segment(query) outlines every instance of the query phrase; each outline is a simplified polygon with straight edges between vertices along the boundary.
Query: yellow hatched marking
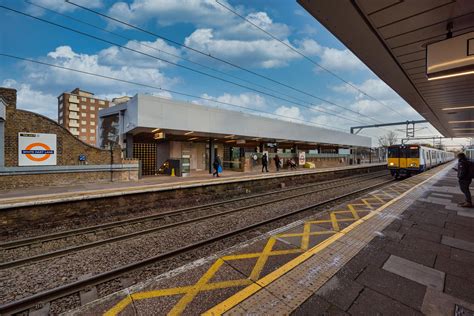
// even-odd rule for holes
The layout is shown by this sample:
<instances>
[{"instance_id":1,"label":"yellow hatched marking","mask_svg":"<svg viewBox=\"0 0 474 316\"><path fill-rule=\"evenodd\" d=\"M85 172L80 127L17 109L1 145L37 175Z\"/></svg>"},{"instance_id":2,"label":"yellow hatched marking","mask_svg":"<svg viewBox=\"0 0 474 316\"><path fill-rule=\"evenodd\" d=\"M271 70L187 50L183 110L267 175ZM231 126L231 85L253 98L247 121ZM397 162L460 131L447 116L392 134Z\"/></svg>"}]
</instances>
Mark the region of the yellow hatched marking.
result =
<instances>
[{"instance_id":1,"label":"yellow hatched marking","mask_svg":"<svg viewBox=\"0 0 474 316\"><path fill-rule=\"evenodd\" d=\"M171 315L180 315L199 292L248 285L246 288L205 313L209 315L216 315L229 309L239 302L248 297L248 293L254 293L273 281L278 273L285 273L311 256L324 248L372 216L399 198L394 199L387 192L391 190L397 192L389 187L354 203L347 204L347 210L335 210L328 213L329 219L305 221L302 233L286 233L278 234L269 238L262 252L227 255L217 259L214 263L194 285L143 292L133 293L122 300L103 315L110 316L117 315L135 300L139 300L165 296L183 295L169 313ZM247 278L212 283L208 283L221 267L225 261L253 259L257 259L251 273ZM270 256L288 255L298 253L302 254L273 272L260 279L259 278ZM300 248L284 250L272 250L278 238L288 238L291 237L301 237ZM333 235L309 250L310 235ZM312 225L323 224L331 223L332 230L312 231ZM354 222L342 230L338 224L342 222ZM354 217L337 219L337 214L350 214ZM361 219L358 212L370 212ZM392 199L388 204L381 196L388 197ZM356 206L362 206L370 210L357 210ZM371 212L381 203L386 204ZM258 280L255 284L252 280Z\"/></svg>"},{"instance_id":2,"label":"yellow hatched marking","mask_svg":"<svg viewBox=\"0 0 474 316\"><path fill-rule=\"evenodd\" d=\"M202 315L209 316L221 315L231 309L238 304L268 285L308 259L315 254L325 248L339 238L352 230L356 227L396 202L413 190L418 187L429 181L431 177L428 178L417 184L399 196L391 200L374 211L361 218L339 232L337 232L332 236L279 268L261 279L257 283L252 284L202 314Z\"/></svg>"},{"instance_id":3,"label":"yellow hatched marking","mask_svg":"<svg viewBox=\"0 0 474 316\"><path fill-rule=\"evenodd\" d=\"M167 315L179 315L183 312L186 307L194 298L208 282L215 274L224 263L224 261L219 258L211 267L199 280L192 288L192 289L185 294L172 309Z\"/></svg>"},{"instance_id":4,"label":"yellow hatched marking","mask_svg":"<svg viewBox=\"0 0 474 316\"><path fill-rule=\"evenodd\" d=\"M260 275L261 271L262 271L265 264L266 263L269 256L276 241L275 238L271 237L264 248L261 255L258 259L249 277L249 279L256 281Z\"/></svg>"},{"instance_id":5,"label":"yellow hatched marking","mask_svg":"<svg viewBox=\"0 0 474 316\"><path fill-rule=\"evenodd\" d=\"M354 204L349 204L348 207L352 214L355 220L358 220L360 217L357 212L353 205Z\"/></svg>"},{"instance_id":6,"label":"yellow hatched marking","mask_svg":"<svg viewBox=\"0 0 474 316\"><path fill-rule=\"evenodd\" d=\"M304 224L304 228L303 235L301 241L301 247L299 247L303 250L307 250L309 246L310 235L309 235L311 231L311 225L310 223L306 223Z\"/></svg>"}]
</instances>

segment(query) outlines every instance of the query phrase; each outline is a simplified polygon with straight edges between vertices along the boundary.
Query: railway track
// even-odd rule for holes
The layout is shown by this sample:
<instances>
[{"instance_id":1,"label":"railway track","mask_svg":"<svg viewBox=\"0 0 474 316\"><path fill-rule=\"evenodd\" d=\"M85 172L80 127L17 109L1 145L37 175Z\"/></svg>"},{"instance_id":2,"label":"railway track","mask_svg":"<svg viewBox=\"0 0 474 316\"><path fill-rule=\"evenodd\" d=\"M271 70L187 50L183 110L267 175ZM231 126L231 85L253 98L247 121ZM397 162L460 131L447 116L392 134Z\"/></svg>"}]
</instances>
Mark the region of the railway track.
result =
<instances>
[{"instance_id":1,"label":"railway track","mask_svg":"<svg viewBox=\"0 0 474 316\"><path fill-rule=\"evenodd\" d=\"M97 233L103 234L106 229L114 229L146 222L161 220L173 216L184 219L170 223L160 224L155 227L142 229L136 229L136 227L131 227L133 231L129 233L119 234L115 236L55 250L35 255L30 254L26 249L22 252L22 257L0 263L0 270L19 266L65 255L82 250L139 236L191 223L208 219L216 216L220 216L235 213L241 211L287 200L299 198L309 194L314 194L368 180L376 179L387 175L385 171L370 175L358 176L306 185L238 198L226 201L213 203L170 211L154 215L151 215L77 229L30 238L12 241L0 244L1 251L11 251L22 248L33 249L41 246L41 244L62 239L66 239L83 235L97 235ZM188 218L189 212L194 212L203 213L205 210L204 215L191 218ZM230 204L237 202L246 202L246 205L237 205L233 208ZM264 201L255 202L254 199L259 199L264 198L268 198ZM278 197L268 199L269 194L271 196L278 195ZM314 187L318 189L308 190ZM333 185L339 182L342 184Z\"/></svg>"},{"instance_id":2,"label":"railway track","mask_svg":"<svg viewBox=\"0 0 474 316\"><path fill-rule=\"evenodd\" d=\"M32 295L0 306L0 314L11 314L25 311L40 306L45 303L51 302L72 295L74 295L85 289L96 286L114 280L119 280L125 275L162 261L171 258L220 242L243 233L250 232L263 226L270 224L275 224L279 221L307 211L336 202L354 195L383 186L394 181L392 180L387 180L373 184L309 205L260 221L205 239L150 257L143 260L124 265L117 268L76 281L40 292ZM265 203L273 203L278 202L274 200L273 202L268 201ZM347 183L339 185L347 187ZM361 181L359 177L356 181ZM323 188L318 191L324 191ZM372 177L374 179L379 177ZM209 216L216 216L214 214Z\"/></svg>"}]
</instances>

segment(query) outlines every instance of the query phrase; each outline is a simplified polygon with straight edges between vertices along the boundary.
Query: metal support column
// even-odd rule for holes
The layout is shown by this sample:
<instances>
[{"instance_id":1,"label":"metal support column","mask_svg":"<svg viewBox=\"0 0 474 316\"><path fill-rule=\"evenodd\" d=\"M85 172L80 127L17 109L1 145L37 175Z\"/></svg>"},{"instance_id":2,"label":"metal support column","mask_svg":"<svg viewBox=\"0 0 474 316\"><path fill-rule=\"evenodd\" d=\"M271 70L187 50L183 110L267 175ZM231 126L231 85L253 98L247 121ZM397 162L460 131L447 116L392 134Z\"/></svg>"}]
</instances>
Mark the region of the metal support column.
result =
<instances>
[{"instance_id":1,"label":"metal support column","mask_svg":"<svg viewBox=\"0 0 474 316\"><path fill-rule=\"evenodd\" d=\"M213 172L213 164L215 157L214 142L212 138L209 138L209 162L208 164L209 174L212 174Z\"/></svg>"}]
</instances>

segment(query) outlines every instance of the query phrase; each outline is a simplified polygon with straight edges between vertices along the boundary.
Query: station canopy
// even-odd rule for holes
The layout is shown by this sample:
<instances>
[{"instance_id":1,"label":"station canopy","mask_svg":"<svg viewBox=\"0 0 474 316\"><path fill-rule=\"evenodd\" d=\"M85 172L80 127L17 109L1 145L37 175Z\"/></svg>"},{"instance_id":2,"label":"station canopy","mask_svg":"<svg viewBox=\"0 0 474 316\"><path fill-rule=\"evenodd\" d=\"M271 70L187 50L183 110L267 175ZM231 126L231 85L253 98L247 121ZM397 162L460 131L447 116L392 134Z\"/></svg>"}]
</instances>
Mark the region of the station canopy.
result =
<instances>
[{"instance_id":1,"label":"station canopy","mask_svg":"<svg viewBox=\"0 0 474 316\"><path fill-rule=\"evenodd\" d=\"M470 0L350 0L338 1L316 0L297 0L300 4L345 45L379 77L384 81L446 137L469 137L474 135L474 1Z\"/></svg>"}]
</instances>

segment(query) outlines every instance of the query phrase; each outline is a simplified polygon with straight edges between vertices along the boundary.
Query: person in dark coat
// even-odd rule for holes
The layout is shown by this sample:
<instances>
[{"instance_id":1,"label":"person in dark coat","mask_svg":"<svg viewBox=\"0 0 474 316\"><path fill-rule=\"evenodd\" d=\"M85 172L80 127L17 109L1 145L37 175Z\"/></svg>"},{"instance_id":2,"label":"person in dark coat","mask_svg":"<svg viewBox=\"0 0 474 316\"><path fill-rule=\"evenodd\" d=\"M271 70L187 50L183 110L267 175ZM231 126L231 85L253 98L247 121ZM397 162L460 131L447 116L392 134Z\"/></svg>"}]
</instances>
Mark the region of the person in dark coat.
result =
<instances>
[{"instance_id":1,"label":"person in dark coat","mask_svg":"<svg viewBox=\"0 0 474 316\"><path fill-rule=\"evenodd\" d=\"M274 159L276 167L277 172L279 171L280 167L280 159L278 155L279 154L275 155Z\"/></svg>"},{"instance_id":2,"label":"person in dark coat","mask_svg":"<svg viewBox=\"0 0 474 316\"><path fill-rule=\"evenodd\" d=\"M472 200L470 191L469 187L472 181L470 170L470 163L464 153L459 153L457 156L458 160L457 173L459 184L461 190L465 196L466 201L458 204L459 206L464 207L472 207Z\"/></svg>"},{"instance_id":3,"label":"person in dark coat","mask_svg":"<svg viewBox=\"0 0 474 316\"><path fill-rule=\"evenodd\" d=\"M264 153L262 157L262 171L263 173L265 168L266 172L268 172L268 157L266 153Z\"/></svg>"},{"instance_id":4,"label":"person in dark coat","mask_svg":"<svg viewBox=\"0 0 474 316\"><path fill-rule=\"evenodd\" d=\"M219 177L219 167L222 166L221 161L218 155L216 155L213 162L213 167L215 171L213 174L213 176Z\"/></svg>"}]
</instances>

